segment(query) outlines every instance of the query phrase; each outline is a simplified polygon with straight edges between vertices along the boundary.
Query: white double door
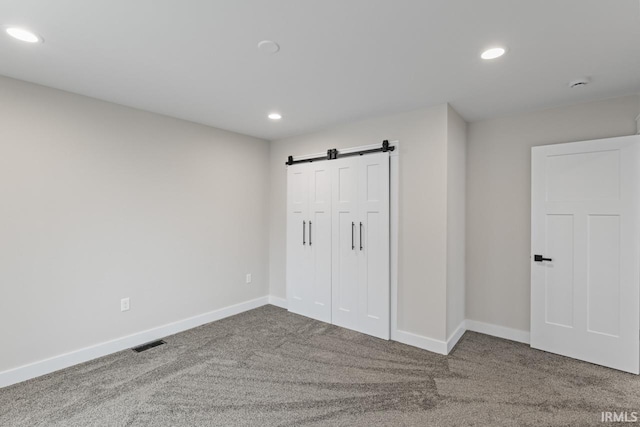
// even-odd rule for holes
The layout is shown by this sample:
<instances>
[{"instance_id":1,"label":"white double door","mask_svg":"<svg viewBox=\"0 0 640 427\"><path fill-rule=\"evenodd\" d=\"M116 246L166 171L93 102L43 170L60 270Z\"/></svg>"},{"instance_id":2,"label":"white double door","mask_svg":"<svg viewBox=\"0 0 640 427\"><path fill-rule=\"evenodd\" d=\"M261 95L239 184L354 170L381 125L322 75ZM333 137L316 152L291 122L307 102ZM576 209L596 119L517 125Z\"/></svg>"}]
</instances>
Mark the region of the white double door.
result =
<instances>
[{"instance_id":1,"label":"white double door","mask_svg":"<svg viewBox=\"0 0 640 427\"><path fill-rule=\"evenodd\" d=\"M335 160L300 164L288 167L287 265L287 290L288 308L292 312L389 340L390 328L389 227L389 153L372 154Z\"/></svg>"},{"instance_id":2,"label":"white double door","mask_svg":"<svg viewBox=\"0 0 640 427\"><path fill-rule=\"evenodd\" d=\"M331 170L329 161L299 164L288 167L287 226L287 295L289 311L326 322L331 322L331 253L332 249L331 238Z\"/></svg>"},{"instance_id":3,"label":"white double door","mask_svg":"<svg viewBox=\"0 0 640 427\"><path fill-rule=\"evenodd\" d=\"M531 279L531 347L638 374L640 366L639 350L640 298L640 136L616 138L536 147L532 149L532 256Z\"/></svg>"}]
</instances>

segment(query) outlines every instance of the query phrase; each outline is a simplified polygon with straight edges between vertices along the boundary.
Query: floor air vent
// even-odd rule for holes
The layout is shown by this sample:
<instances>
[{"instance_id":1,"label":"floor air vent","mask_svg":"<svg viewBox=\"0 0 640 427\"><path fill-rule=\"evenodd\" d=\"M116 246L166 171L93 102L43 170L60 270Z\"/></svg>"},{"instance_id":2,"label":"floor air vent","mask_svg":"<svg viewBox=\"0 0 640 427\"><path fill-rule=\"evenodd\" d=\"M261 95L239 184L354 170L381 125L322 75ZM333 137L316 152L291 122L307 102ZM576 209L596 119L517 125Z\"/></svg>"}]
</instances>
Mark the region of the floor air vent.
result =
<instances>
[{"instance_id":1,"label":"floor air vent","mask_svg":"<svg viewBox=\"0 0 640 427\"><path fill-rule=\"evenodd\" d=\"M145 351L158 346L165 344L166 343L162 340L158 340L133 348L133 352L134 351L138 353Z\"/></svg>"}]
</instances>

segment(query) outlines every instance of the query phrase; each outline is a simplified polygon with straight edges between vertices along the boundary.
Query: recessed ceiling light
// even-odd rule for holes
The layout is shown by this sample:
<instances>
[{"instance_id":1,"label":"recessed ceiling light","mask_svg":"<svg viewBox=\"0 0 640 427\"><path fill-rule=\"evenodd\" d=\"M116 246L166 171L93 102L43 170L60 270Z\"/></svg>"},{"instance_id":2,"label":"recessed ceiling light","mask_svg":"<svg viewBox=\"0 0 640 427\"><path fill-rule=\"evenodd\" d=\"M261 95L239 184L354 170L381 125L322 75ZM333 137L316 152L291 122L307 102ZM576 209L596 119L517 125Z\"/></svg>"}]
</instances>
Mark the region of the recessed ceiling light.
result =
<instances>
[{"instance_id":1,"label":"recessed ceiling light","mask_svg":"<svg viewBox=\"0 0 640 427\"><path fill-rule=\"evenodd\" d=\"M43 42L43 39L34 33L25 29L17 27L7 27L6 30L7 34L21 41L32 43L36 43Z\"/></svg>"},{"instance_id":2,"label":"recessed ceiling light","mask_svg":"<svg viewBox=\"0 0 640 427\"><path fill-rule=\"evenodd\" d=\"M277 113L270 113L268 116L269 119L274 120L280 120L282 118L281 114Z\"/></svg>"},{"instance_id":3,"label":"recessed ceiling light","mask_svg":"<svg viewBox=\"0 0 640 427\"><path fill-rule=\"evenodd\" d=\"M503 48L499 47L495 47L484 51L481 55L481 58L487 60L494 59L502 56L507 51Z\"/></svg>"}]
</instances>

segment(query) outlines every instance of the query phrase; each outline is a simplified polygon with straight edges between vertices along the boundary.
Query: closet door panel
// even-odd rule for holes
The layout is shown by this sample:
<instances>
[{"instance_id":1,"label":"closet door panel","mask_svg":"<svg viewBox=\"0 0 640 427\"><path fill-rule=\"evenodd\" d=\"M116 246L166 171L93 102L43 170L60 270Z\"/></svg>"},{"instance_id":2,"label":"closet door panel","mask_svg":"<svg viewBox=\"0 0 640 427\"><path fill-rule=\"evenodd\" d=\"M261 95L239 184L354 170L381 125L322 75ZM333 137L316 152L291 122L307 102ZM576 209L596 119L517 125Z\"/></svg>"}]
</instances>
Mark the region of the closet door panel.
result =
<instances>
[{"instance_id":1,"label":"closet door panel","mask_svg":"<svg viewBox=\"0 0 640 427\"><path fill-rule=\"evenodd\" d=\"M358 183L359 190L358 201L360 237L362 242L359 259L359 280L358 284L359 306L359 320L360 330L365 333L389 340L390 332L390 306L389 245L389 157L387 153L373 154L360 158L359 178Z\"/></svg>"},{"instance_id":2,"label":"closet door panel","mask_svg":"<svg viewBox=\"0 0 640 427\"><path fill-rule=\"evenodd\" d=\"M332 249L331 196L332 192L331 185L331 166L330 162L310 163L311 171L309 197L309 248L311 256L310 281L310 297L309 316L322 321L331 323L331 257Z\"/></svg>"},{"instance_id":3,"label":"closet door panel","mask_svg":"<svg viewBox=\"0 0 640 427\"><path fill-rule=\"evenodd\" d=\"M308 249L309 186L310 177L308 165L302 164L288 167L287 192L287 240L286 273L288 310L304 316L310 295L310 289L308 273L310 264L310 253Z\"/></svg>"},{"instance_id":4,"label":"closet door panel","mask_svg":"<svg viewBox=\"0 0 640 427\"><path fill-rule=\"evenodd\" d=\"M358 197L357 186L359 159L355 158L348 158L334 161L332 195L332 215L333 223L332 256L333 261L332 272L332 303L333 323L339 326L358 330L358 242L358 231L357 202Z\"/></svg>"}]
</instances>

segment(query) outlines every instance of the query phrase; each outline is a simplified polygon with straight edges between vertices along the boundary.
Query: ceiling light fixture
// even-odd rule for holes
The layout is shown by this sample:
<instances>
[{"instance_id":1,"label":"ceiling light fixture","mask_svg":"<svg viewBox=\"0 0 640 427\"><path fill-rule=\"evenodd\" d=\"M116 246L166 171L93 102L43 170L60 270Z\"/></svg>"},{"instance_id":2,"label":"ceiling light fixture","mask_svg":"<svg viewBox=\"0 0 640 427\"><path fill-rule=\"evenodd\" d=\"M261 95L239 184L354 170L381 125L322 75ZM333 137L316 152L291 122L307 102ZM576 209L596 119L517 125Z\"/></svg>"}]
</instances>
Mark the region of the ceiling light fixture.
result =
<instances>
[{"instance_id":1,"label":"ceiling light fixture","mask_svg":"<svg viewBox=\"0 0 640 427\"><path fill-rule=\"evenodd\" d=\"M274 120L280 120L282 118L281 114L277 113L270 113L268 116L269 119Z\"/></svg>"},{"instance_id":2,"label":"ceiling light fixture","mask_svg":"<svg viewBox=\"0 0 640 427\"><path fill-rule=\"evenodd\" d=\"M257 46L259 50L267 54L272 55L276 53L280 50L280 46L276 42L269 40L264 40L259 42Z\"/></svg>"},{"instance_id":3,"label":"ceiling light fixture","mask_svg":"<svg viewBox=\"0 0 640 427\"><path fill-rule=\"evenodd\" d=\"M487 60L495 59L502 56L506 51L507 50L501 47L495 47L484 51L481 55L481 58Z\"/></svg>"},{"instance_id":4,"label":"ceiling light fixture","mask_svg":"<svg viewBox=\"0 0 640 427\"><path fill-rule=\"evenodd\" d=\"M17 27L6 27L6 33L18 40L30 43L41 43L44 41L41 37L34 33L25 29Z\"/></svg>"}]
</instances>

